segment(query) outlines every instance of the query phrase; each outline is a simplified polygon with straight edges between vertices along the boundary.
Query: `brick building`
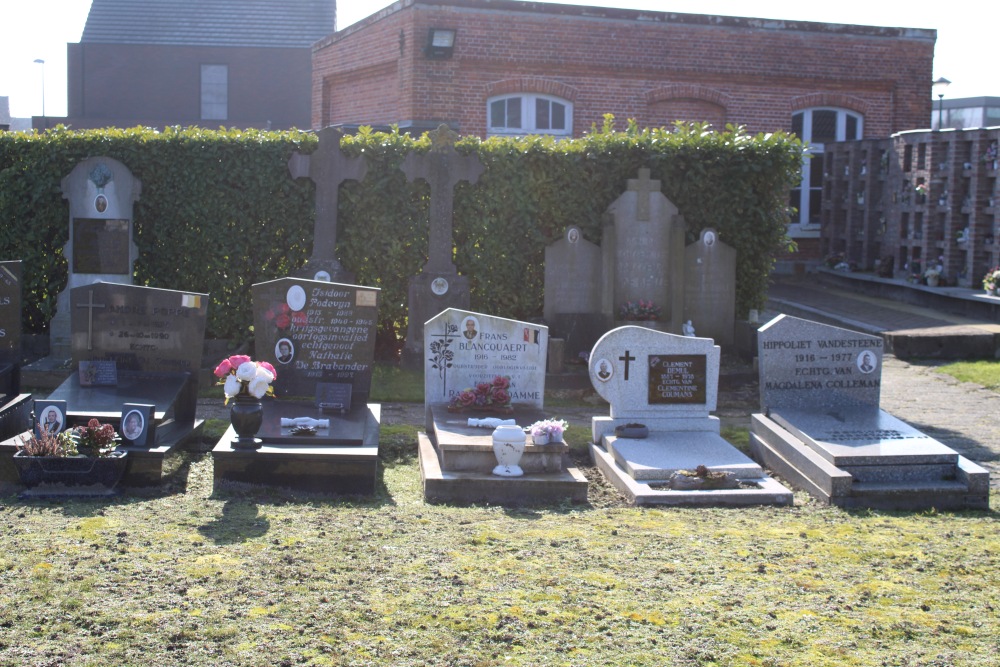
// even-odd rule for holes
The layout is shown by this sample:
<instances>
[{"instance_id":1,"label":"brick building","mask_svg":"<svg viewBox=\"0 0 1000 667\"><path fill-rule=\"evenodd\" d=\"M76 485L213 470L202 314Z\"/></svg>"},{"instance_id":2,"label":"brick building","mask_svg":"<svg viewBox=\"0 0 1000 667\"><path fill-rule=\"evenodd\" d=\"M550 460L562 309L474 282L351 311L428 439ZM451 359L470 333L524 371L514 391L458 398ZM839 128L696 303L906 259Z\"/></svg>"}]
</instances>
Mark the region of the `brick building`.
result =
<instances>
[{"instance_id":1,"label":"brick building","mask_svg":"<svg viewBox=\"0 0 1000 667\"><path fill-rule=\"evenodd\" d=\"M312 128L336 124L395 124L419 130L446 121L462 133L478 135L540 133L577 137L610 112L623 122L632 117L642 126L667 126L677 119L743 124L752 132L786 130L811 140L814 152L821 153L824 142L887 136L898 131L929 126L933 52L936 35L934 30L860 26L670 13L499 0L400 0L370 17L313 45ZM814 160L792 198L802 217L789 231L803 246L818 245L822 160Z\"/></svg>"},{"instance_id":2,"label":"brick building","mask_svg":"<svg viewBox=\"0 0 1000 667\"><path fill-rule=\"evenodd\" d=\"M80 43L68 44L68 118L36 118L36 126L50 127L61 122L76 128L184 125L272 128L310 127L311 45L334 31L336 0L179 0L93 0Z\"/></svg>"}]
</instances>

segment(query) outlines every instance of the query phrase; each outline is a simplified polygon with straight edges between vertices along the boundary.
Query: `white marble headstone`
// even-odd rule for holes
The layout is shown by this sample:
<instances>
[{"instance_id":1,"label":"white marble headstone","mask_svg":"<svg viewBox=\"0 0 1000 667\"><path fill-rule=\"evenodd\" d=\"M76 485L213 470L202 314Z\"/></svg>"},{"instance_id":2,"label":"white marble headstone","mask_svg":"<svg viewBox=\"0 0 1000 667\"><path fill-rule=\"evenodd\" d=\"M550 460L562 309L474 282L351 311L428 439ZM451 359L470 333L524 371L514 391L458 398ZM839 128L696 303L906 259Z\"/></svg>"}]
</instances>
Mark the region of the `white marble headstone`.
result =
<instances>
[{"instance_id":1,"label":"white marble headstone","mask_svg":"<svg viewBox=\"0 0 1000 667\"><path fill-rule=\"evenodd\" d=\"M590 379L598 394L611 404L611 418L644 420L660 418L707 418L717 405L720 350L711 339L675 335L637 326L626 326L609 331L595 345L590 357Z\"/></svg>"},{"instance_id":2,"label":"white marble headstone","mask_svg":"<svg viewBox=\"0 0 1000 667\"><path fill-rule=\"evenodd\" d=\"M489 382L498 376L510 377L510 393L513 404L542 409L544 405L544 393L548 338L548 328L542 325L456 309L447 309L425 323L424 332L425 406L446 405L457 394L482 382Z\"/></svg>"}]
</instances>

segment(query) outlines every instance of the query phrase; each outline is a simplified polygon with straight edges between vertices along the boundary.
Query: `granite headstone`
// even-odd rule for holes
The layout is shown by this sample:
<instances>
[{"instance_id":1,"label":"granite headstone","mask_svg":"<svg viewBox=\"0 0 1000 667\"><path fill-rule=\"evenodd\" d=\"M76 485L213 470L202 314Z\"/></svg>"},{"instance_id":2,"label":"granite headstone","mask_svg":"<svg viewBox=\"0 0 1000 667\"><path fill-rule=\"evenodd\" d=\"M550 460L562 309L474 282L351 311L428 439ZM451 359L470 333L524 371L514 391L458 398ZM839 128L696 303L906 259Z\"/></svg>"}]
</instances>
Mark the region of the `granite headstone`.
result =
<instances>
[{"instance_id":1,"label":"granite headstone","mask_svg":"<svg viewBox=\"0 0 1000 667\"><path fill-rule=\"evenodd\" d=\"M330 392L337 393L336 388L318 385L349 385L352 403L362 405L366 403L370 393L380 290L376 288L296 278L282 278L253 285L254 325L257 360L273 363L279 376L274 386L275 396L294 396L317 400L317 391L329 398Z\"/></svg>"},{"instance_id":2,"label":"granite headstone","mask_svg":"<svg viewBox=\"0 0 1000 667\"><path fill-rule=\"evenodd\" d=\"M70 293L74 288L99 282L131 284L133 280L133 266L138 256L138 249L134 241L133 208L141 193L141 184L124 164L108 157L93 157L81 161L61 182L63 197L69 200L69 240L62 251L70 267L66 289L57 297L56 312L50 323L50 354L54 357L67 357L70 352Z\"/></svg>"},{"instance_id":3,"label":"granite headstone","mask_svg":"<svg viewBox=\"0 0 1000 667\"><path fill-rule=\"evenodd\" d=\"M21 358L22 278L22 261L2 261L0 265L0 367L6 364L20 364Z\"/></svg>"},{"instance_id":4,"label":"granite headstone","mask_svg":"<svg viewBox=\"0 0 1000 667\"><path fill-rule=\"evenodd\" d=\"M511 403L540 409L544 406L544 393L548 338L548 328L541 325L449 308L427 322L425 326L425 353L424 357L425 401L426 406L447 405L455 395L482 382L492 382L496 376L509 376Z\"/></svg>"},{"instance_id":5,"label":"granite headstone","mask_svg":"<svg viewBox=\"0 0 1000 667\"><path fill-rule=\"evenodd\" d=\"M550 328L550 334L565 341L564 356L576 360L581 352L589 352L598 338L608 330L610 319L603 311L602 302L603 270L601 248L585 239L578 227L573 226L567 229L563 237L545 248L544 317Z\"/></svg>"},{"instance_id":6,"label":"granite headstone","mask_svg":"<svg viewBox=\"0 0 1000 667\"><path fill-rule=\"evenodd\" d=\"M627 189L607 210L613 223L609 230L606 226L602 248L605 266L609 271L605 289L610 289L611 299L605 298L605 307L613 309L610 314L614 317L626 302L651 301L660 308L660 321L666 323L671 333L680 333L683 313L684 285L684 222L675 205L662 194L659 180L650 180L650 170L639 169L638 179L629 179Z\"/></svg>"},{"instance_id":7,"label":"granite headstone","mask_svg":"<svg viewBox=\"0 0 1000 667\"><path fill-rule=\"evenodd\" d=\"M691 321L698 336L713 339L718 345L727 346L733 344L735 327L736 261L736 250L722 242L714 229L708 228L702 230L698 241L685 248L684 309L684 319Z\"/></svg>"}]
</instances>

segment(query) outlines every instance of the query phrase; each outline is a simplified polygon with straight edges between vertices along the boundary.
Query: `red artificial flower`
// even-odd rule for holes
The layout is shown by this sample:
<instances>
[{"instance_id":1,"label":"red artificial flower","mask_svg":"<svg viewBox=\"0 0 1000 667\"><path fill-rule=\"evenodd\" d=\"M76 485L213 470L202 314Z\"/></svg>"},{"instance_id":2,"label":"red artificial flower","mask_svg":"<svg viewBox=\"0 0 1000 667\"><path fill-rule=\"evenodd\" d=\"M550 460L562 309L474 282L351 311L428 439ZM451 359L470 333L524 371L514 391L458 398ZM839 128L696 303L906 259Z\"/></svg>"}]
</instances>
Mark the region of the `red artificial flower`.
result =
<instances>
[{"instance_id":1,"label":"red artificial flower","mask_svg":"<svg viewBox=\"0 0 1000 667\"><path fill-rule=\"evenodd\" d=\"M229 359L223 359L221 363L215 368L213 372L216 377L221 378L232 372L234 370L232 365Z\"/></svg>"},{"instance_id":2,"label":"red artificial flower","mask_svg":"<svg viewBox=\"0 0 1000 667\"><path fill-rule=\"evenodd\" d=\"M290 316L286 313L282 313L276 317L275 322L275 326L279 329L285 330L290 326L291 322Z\"/></svg>"},{"instance_id":3,"label":"red artificial flower","mask_svg":"<svg viewBox=\"0 0 1000 667\"><path fill-rule=\"evenodd\" d=\"M228 358L228 362L230 363L232 370L238 369L240 365L251 361L251 357L247 355L233 355Z\"/></svg>"}]
</instances>

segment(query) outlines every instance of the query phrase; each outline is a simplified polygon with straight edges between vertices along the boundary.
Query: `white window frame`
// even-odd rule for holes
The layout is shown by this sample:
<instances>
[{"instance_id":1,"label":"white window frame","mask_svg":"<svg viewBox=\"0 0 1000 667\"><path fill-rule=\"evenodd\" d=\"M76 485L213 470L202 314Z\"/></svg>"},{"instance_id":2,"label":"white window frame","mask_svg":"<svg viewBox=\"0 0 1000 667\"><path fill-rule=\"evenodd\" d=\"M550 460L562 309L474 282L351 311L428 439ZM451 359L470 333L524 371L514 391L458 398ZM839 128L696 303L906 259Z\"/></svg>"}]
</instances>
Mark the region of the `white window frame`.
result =
<instances>
[{"instance_id":1,"label":"white window frame","mask_svg":"<svg viewBox=\"0 0 1000 667\"><path fill-rule=\"evenodd\" d=\"M570 101L554 96L531 93L513 93L491 97L487 101L487 120L488 136L521 136L531 134L561 137L568 137L572 135L573 121L573 105ZM563 106L565 111L565 127L561 129L539 129L536 114L536 100L543 100ZM511 100L520 98L521 127L495 127L492 115L492 107L495 102Z\"/></svg>"},{"instance_id":2,"label":"white window frame","mask_svg":"<svg viewBox=\"0 0 1000 667\"><path fill-rule=\"evenodd\" d=\"M803 162L801 182L799 186L798 218L793 224L801 231L819 231L819 223L809 221L810 205L810 192L821 194L823 183L811 183L810 160L822 161L825 150L825 144L812 141L812 131L813 113L817 111L832 111L837 113L836 126L836 141L850 141L864 138L864 118L860 113L842 108L827 106L821 106L797 110L793 114L793 118L799 114L803 114L803 125L800 140L808 143L807 156ZM856 137L846 137L848 116L854 118L857 122Z\"/></svg>"}]
</instances>

